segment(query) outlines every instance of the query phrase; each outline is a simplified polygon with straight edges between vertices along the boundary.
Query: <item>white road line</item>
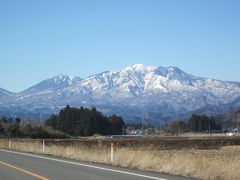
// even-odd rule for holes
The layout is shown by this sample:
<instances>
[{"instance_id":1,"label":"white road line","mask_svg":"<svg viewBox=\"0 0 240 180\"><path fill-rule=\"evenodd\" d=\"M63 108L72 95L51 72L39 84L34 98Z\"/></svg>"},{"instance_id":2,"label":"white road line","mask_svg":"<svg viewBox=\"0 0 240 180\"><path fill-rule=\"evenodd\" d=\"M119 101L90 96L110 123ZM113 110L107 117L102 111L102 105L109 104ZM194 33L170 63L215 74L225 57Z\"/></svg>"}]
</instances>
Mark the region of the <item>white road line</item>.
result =
<instances>
[{"instance_id":1,"label":"white road line","mask_svg":"<svg viewBox=\"0 0 240 180\"><path fill-rule=\"evenodd\" d=\"M135 176L151 179L160 180L166 180L168 179L161 178L150 176L134 173L129 172L125 171L118 170L107 168L100 167L91 165L87 165L87 164L80 163L64 160L57 159L53 158L50 158L42 156L31 154L19 152L12 151L1 149L0 150L0 151L5 152L16 154L28 156L37 158L42 159L50 160L53 161L60 162L64 163L69 164L80 166L92 168L106 171L119 173L121 174L125 174Z\"/></svg>"}]
</instances>

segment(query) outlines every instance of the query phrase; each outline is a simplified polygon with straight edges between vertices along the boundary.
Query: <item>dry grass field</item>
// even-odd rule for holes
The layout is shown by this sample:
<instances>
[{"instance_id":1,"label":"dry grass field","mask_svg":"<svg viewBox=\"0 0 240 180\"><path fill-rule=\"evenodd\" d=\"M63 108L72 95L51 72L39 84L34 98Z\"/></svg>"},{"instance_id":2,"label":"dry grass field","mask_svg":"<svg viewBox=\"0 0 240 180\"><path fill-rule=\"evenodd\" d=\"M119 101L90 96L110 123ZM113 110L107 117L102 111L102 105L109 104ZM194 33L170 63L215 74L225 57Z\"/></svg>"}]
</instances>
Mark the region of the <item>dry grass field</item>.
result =
<instances>
[{"instance_id":1,"label":"dry grass field","mask_svg":"<svg viewBox=\"0 0 240 180\"><path fill-rule=\"evenodd\" d=\"M119 150L116 154L116 159L115 164L121 166L135 168L143 170L147 170L161 172L178 175L194 177L200 179L214 179L218 180L222 179L231 180L229 179L235 180L239 179L240 175L240 170L239 172L240 164L240 146L227 146L216 150L198 150L194 149L182 150L161 150L157 151L145 150L134 151L126 149Z\"/></svg>"},{"instance_id":2,"label":"dry grass field","mask_svg":"<svg viewBox=\"0 0 240 180\"><path fill-rule=\"evenodd\" d=\"M110 164L110 144L114 142L114 158L113 165L133 168L137 169L168 173L170 174L194 177L198 179L215 180L236 180L240 179L240 137L210 137L198 138L164 137L166 138L86 138L75 140L45 140L45 149L44 153L57 156L86 161L101 163ZM28 152L43 153L42 140L11 140L11 149ZM9 140L0 140L0 147L8 149L9 147Z\"/></svg>"}]
</instances>

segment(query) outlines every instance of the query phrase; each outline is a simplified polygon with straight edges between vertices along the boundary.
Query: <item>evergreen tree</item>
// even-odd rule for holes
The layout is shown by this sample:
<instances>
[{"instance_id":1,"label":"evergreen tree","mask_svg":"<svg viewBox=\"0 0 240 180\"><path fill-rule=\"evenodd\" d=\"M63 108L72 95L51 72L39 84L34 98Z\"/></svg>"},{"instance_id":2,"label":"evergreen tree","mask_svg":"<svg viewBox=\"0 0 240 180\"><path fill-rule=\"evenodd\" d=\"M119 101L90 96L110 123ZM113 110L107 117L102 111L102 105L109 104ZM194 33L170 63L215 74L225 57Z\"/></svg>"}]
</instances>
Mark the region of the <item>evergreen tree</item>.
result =
<instances>
[{"instance_id":1,"label":"evergreen tree","mask_svg":"<svg viewBox=\"0 0 240 180\"><path fill-rule=\"evenodd\" d=\"M124 128L125 130L125 125L123 120L122 117L114 115L112 116L111 116L107 119L109 119L111 129L109 130L111 130L111 134L116 135L120 135L124 133L123 130Z\"/></svg>"},{"instance_id":2,"label":"evergreen tree","mask_svg":"<svg viewBox=\"0 0 240 180\"><path fill-rule=\"evenodd\" d=\"M16 125L17 124L20 124L21 120L18 116L15 120Z\"/></svg>"},{"instance_id":3,"label":"evergreen tree","mask_svg":"<svg viewBox=\"0 0 240 180\"><path fill-rule=\"evenodd\" d=\"M0 122L0 134L3 134L5 129L4 128L2 124Z\"/></svg>"},{"instance_id":4,"label":"evergreen tree","mask_svg":"<svg viewBox=\"0 0 240 180\"><path fill-rule=\"evenodd\" d=\"M209 132L209 130L217 131L221 131L221 125L219 124L217 124L217 122L214 118L214 117L209 118L208 116L204 115L194 115L194 113L188 121L188 127L189 131L194 132Z\"/></svg>"},{"instance_id":5,"label":"evergreen tree","mask_svg":"<svg viewBox=\"0 0 240 180\"><path fill-rule=\"evenodd\" d=\"M52 115L45 123L46 126L49 126L53 128L53 129L60 130L70 135L77 136L90 136L94 134L99 134L103 135L110 134L121 134L122 132L122 128L124 125L123 119L121 117L117 116L105 117L102 113L98 111L94 108L90 109L81 107L80 109L76 108L71 108L68 104L68 106L60 111L58 115Z\"/></svg>"}]
</instances>

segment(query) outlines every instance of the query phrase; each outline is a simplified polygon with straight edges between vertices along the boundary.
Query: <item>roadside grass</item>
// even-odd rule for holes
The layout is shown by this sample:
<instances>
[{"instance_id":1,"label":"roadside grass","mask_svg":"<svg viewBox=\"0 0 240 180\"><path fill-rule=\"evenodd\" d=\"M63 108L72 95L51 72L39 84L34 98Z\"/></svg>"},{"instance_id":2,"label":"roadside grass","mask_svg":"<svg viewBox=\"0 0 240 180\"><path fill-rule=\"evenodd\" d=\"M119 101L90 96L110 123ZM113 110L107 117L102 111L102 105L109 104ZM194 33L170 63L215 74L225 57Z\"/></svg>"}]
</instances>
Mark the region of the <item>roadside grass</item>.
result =
<instances>
[{"instance_id":1,"label":"roadside grass","mask_svg":"<svg viewBox=\"0 0 240 180\"><path fill-rule=\"evenodd\" d=\"M160 147L156 148L155 146L148 143L141 142L139 146L129 141L124 143L119 139L115 141L114 154L114 160L113 165L132 168L142 170L161 172L176 175L187 176L207 180L238 180L240 177L240 145L230 145L215 146L218 148L212 148L208 149L187 147L174 149L175 148L166 148L166 145L161 149ZM113 140L104 142L98 139L84 139L80 140L46 140L45 145L45 154L73 159L107 164L111 164L110 159L110 144ZM18 140L11 140L11 149L27 152L42 153L42 140ZM9 144L8 140L0 140L0 147L8 149L9 148ZM163 141L168 141L168 139Z\"/></svg>"},{"instance_id":2,"label":"roadside grass","mask_svg":"<svg viewBox=\"0 0 240 180\"><path fill-rule=\"evenodd\" d=\"M120 166L134 168L142 170L146 170L160 172L177 175L193 177L198 179L215 180L238 180L240 176L240 146L227 146L229 147L224 147L217 150L199 150L195 149L175 150L161 150L157 151L145 150L147 151L141 150L137 151L128 149L121 149L116 152L116 160L114 164Z\"/></svg>"},{"instance_id":3,"label":"roadside grass","mask_svg":"<svg viewBox=\"0 0 240 180\"><path fill-rule=\"evenodd\" d=\"M108 164L110 163L110 157L109 148L103 147L95 147L81 146L74 144L68 146L64 146L60 145L49 144L46 148L46 153L49 154L56 156L64 157L72 159L80 160L84 161L101 163Z\"/></svg>"}]
</instances>

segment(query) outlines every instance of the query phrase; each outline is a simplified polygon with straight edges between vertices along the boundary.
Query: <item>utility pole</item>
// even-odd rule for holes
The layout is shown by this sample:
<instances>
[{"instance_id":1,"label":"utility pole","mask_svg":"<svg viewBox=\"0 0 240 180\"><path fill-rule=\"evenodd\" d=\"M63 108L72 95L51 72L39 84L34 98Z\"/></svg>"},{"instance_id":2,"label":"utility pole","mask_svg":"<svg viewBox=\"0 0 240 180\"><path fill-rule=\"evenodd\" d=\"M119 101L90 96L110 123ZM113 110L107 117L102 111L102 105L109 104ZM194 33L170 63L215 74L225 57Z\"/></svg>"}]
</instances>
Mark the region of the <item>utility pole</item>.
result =
<instances>
[{"instance_id":1,"label":"utility pole","mask_svg":"<svg viewBox=\"0 0 240 180\"><path fill-rule=\"evenodd\" d=\"M198 125L199 131L199 135L200 133L200 128L201 124L202 115L202 113L200 117L201 117L199 120Z\"/></svg>"},{"instance_id":2,"label":"utility pole","mask_svg":"<svg viewBox=\"0 0 240 180\"><path fill-rule=\"evenodd\" d=\"M236 118L237 128L237 134L239 131L239 123L238 112L235 112L234 113L234 121L235 119ZM237 118L236 116L235 118L235 113L237 114Z\"/></svg>"},{"instance_id":3,"label":"utility pole","mask_svg":"<svg viewBox=\"0 0 240 180\"><path fill-rule=\"evenodd\" d=\"M182 134L181 133L180 120L178 120L178 135Z\"/></svg>"},{"instance_id":4,"label":"utility pole","mask_svg":"<svg viewBox=\"0 0 240 180\"><path fill-rule=\"evenodd\" d=\"M123 124L122 127L122 135L125 135L125 128Z\"/></svg>"},{"instance_id":5,"label":"utility pole","mask_svg":"<svg viewBox=\"0 0 240 180\"><path fill-rule=\"evenodd\" d=\"M40 124L42 124L42 118L43 120L42 114L41 112L40 115Z\"/></svg>"},{"instance_id":6,"label":"utility pole","mask_svg":"<svg viewBox=\"0 0 240 180\"><path fill-rule=\"evenodd\" d=\"M211 125L209 120L209 135L211 132Z\"/></svg>"},{"instance_id":7,"label":"utility pole","mask_svg":"<svg viewBox=\"0 0 240 180\"><path fill-rule=\"evenodd\" d=\"M143 109L142 123L142 134L143 136L144 128L144 123L143 125L144 122L144 117L145 119L144 115L145 117L144 111Z\"/></svg>"},{"instance_id":8,"label":"utility pole","mask_svg":"<svg viewBox=\"0 0 240 180\"><path fill-rule=\"evenodd\" d=\"M233 122L234 124L236 121L237 126L237 133L238 131L238 120L235 121L235 112L233 112Z\"/></svg>"},{"instance_id":9,"label":"utility pole","mask_svg":"<svg viewBox=\"0 0 240 180\"><path fill-rule=\"evenodd\" d=\"M235 112L233 112L233 124L235 121L235 116L234 118Z\"/></svg>"},{"instance_id":10,"label":"utility pole","mask_svg":"<svg viewBox=\"0 0 240 180\"><path fill-rule=\"evenodd\" d=\"M237 119L237 134L239 131L239 123Z\"/></svg>"}]
</instances>

